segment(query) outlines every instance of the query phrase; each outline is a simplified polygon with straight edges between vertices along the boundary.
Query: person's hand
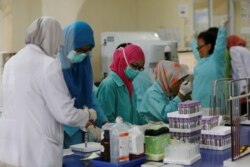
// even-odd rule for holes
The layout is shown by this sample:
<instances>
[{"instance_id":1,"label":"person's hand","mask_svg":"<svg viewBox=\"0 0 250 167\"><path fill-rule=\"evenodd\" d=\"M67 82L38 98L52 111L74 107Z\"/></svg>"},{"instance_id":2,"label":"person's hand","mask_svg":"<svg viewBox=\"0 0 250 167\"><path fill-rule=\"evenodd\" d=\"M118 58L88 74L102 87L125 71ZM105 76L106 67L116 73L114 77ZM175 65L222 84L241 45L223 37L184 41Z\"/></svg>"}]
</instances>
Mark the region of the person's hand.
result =
<instances>
[{"instance_id":1,"label":"person's hand","mask_svg":"<svg viewBox=\"0 0 250 167\"><path fill-rule=\"evenodd\" d=\"M225 17L221 20L220 26L222 27L226 27L229 22L230 18L227 16Z\"/></svg>"},{"instance_id":2,"label":"person's hand","mask_svg":"<svg viewBox=\"0 0 250 167\"><path fill-rule=\"evenodd\" d=\"M88 112L89 116L89 120L93 121L94 123L96 121L97 117L96 111L93 109L89 109L86 107L84 107L84 111L87 112Z\"/></svg>"},{"instance_id":3,"label":"person's hand","mask_svg":"<svg viewBox=\"0 0 250 167\"><path fill-rule=\"evenodd\" d=\"M185 96L185 95L189 94L192 90L192 86L190 81L185 81L181 84L179 92L180 93Z\"/></svg>"},{"instance_id":4,"label":"person's hand","mask_svg":"<svg viewBox=\"0 0 250 167\"><path fill-rule=\"evenodd\" d=\"M94 139L94 141L99 142L101 141L101 129L96 126L95 126L92 124L87 127L87 132L91 134L92 134L92 135Z\"/></svg>"},{"instance_id":5,"label":"person's hand","mask_svg":"<svg viewBox=\"0 0 250 167\"><path fill-rule=\"evenodd\" d=\"M198 35L197 32L198 31L193 30L192 37L194 39L196 39Z\"/></svg>"}]
</instances>

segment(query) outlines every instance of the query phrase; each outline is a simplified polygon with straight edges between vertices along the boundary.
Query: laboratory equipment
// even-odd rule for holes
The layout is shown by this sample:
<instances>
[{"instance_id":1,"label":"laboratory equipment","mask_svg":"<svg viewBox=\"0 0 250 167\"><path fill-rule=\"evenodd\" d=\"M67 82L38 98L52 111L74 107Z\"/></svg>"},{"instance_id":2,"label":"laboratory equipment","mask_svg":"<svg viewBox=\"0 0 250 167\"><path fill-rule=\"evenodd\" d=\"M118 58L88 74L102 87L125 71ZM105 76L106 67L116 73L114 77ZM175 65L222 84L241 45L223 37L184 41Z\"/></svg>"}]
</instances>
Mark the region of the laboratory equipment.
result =
<instances>
[{"instance_id":1,"label":"laboratory equipment","mask_svg":"<svg viewBox=\"0 0 250 167\"><path fill-rule=\"evenodd\" d=\"M169 128L171 135L173 139L180 140L184 142L191 143L199 143L200 139L201 130L202 126L201 123L202 113L201 113L198 108L197 112L195 112L191 114L180 114L180 112L178 111L173 112L166 114L168 115L169 123ZM185 108L187 111L184 112L186 113L190 113L188 112L195 109ZM199 104L200 103L197 103L197 107Z\"/></svg>"},{"instance_id":2,"label":"laboratory equipment","mask_svg":"<svg viewBox=\"0 0 250 167\"><path fill-rule=\"evenodd\" d=\"M182 102L178 104L178 110L179 114L190 114L199 112L201 108L201 104L200 101L194 100L191 101L191 100L183 102Z\"/></svg>"},{"instance_id":3,"label":"laboratory equipment","mask_svg":"<svg viewBox=\"0 0 250 167\"><path fill-rule=\"evenodd\" d=\"M132 43L137 45L141 47L144 53L145 57L145 64L144 68L150 72L150 68L152 70L159 61L162 60L167 59L173 61L178 61L177 54L177 42L175 41L165 41L161 40L156 32L103 32L101 35L101 53L102 75L105 77L108 73L110 71L109 66L111 63L113 58L113 54L115 50L120 44L125 43ZM171 54L171 60L169 55L169 54ZM166 53L167 57L164 57Z\"/></svg>"},{"instance_id":4,"label":"laboratory equipment","mask_svg":"<svg viewBox=\"0 0 250 167\"><path fill-rule=\"evenodd\" d=\"M239 96L242 94L250 92L249 91L249 78L242 78L235 80L225 78L217 80L213 81L213 88L210 100L210 106L209 115L219 115L223 116L223 120L226 124L230 124L230 112L231 108L230 104L228 100L230 97ZM246 97L240 97L239 105L240 115L244 117L240 117L240 119L242 119L246 116L250 117L249 116L249 105L247 101L249 101L249 96L244 96ZM246 85L243 93L241 90L243 90L239 88L239 83Z\"/></svg>"},{"instance_id":5,"label":"laboratory equipment","mask_svg":"<svg viewBox=\"0 0 250 167\"><path fill-rule=\"evenodd\" d=\"M110 161L110 134L109 130L105 130L104 133L104 137L101 141L102 148L101 151L101 157L103 161L111 162Z\"/></svg>"},{"instance_id":6,"label":"laboratory equipment","mask_svg":"<svg viewBox=\"0 0 250 167\"><path fill-rule=\"evenodd\" d=\"M98 151L102 150L101 149L101 144L96 142L88 142L86 147L86 143L83 143L72 145L70 147L71 150L74 151L80 152L87 153Z\"/></svg>"},{"instance_id":7,"label":"laboratory equipment","mask_svg":"<svg viewBox=\"0 0 250 167\"><path fill-rule=\"evenodd\" d=\"M231 160L233 161L237 160L247 155L250 155L250 150L242 152L241 153L242 144L240 138L241 133L240 131L241 125L240 100L243 98L247 98L247 108L248 110L248 103L249 103L248 99L250 95L249 91L248 93L247 91L246 94L236 96L232 96L228 99L230 107L230 114L231 136L232 140L231 153L232 151ZM248 111L247 109L248 113L249 115L249 110ZM248 114L248 118L249 120L249 116Z\"/></svg>"},{"instance_id":8,"label":"laboratory equipment","mask_svg":"<svg viewBox=\"0 0 250 167\"><path fill-rule=\"evenodd\" d=\"M145 153L147 157L147 160L159 161L163 159L164 155L164 151L165 147L169 144L170 140L170 138L169 129L164 125L153 125L149 127L149 128L145 130Z\"/></svg>"},{"instance_id":9,"label":"laboratory equipment","mask_svg":"<svg viewBox=\"0 0 250 167\"><path fill-rule=\"evenodd\" d=\"M219 116L202 116L202 130L210 130L215 127L218 126L219 118Z\"/></svg>"},{"instance_id":10,"label":"laboratory equipment","mask_svg":"<svg viewBox=\"0 0 250 167\"><path fill-rule=\"evenodd\" d=\"M201 141L200 148L216 150L224 150L231 147L231 129L230 127L222 126L217 126L207 130L202 130L201 133Z\"/></svg>"},{"instance_id":11,"label":"laboratory equipment","mask_svg":"<svg viewBox=\"0 0 250 167\"><path fill-rule=\"evenodd\" d=\"M125 124L123 122L121 117L117 117L116 119L116 123L110 128L110 159L111 163L117 163L117 164L124 161L129 161L129 133L128 131L129 127Z\"/></svg>"},{"instance_id":12,"label":"laboratory equipment","mask_svg":"<svg viewBox=\"0 0 250 167\"><path fill-rule=\"evenodd\" d=\"M143 164L142 163L141 167L160 167L164 166L164 163L156 162L147 162Z\"/></svg>"},{"instance_id":13,"label":"laboratory equipment","mask_svg":"<svg viewBox=\"0 0 250 167\"><path fill-rule=\"evenodd\" d=\"M189 101L182 102L178 104L178 111L172 112L167 114L169 121L169 128L173 141L165 148L165 152L164 163L169 163L186 165L190 165L195 162L201 158L199 146L202 125L201 124L202 112L200 111L201 107L200 101L191 100Z\"/></svg>"},{"instance_id":14,"label":"laboratory equipment","mask_svg":"<svg viewBox=\"0 0 250 167\"><path fill-rule=\"evenodd\" d=\"M144 151L144 134L140 129L138 126L132 126L134 127L130 128L128 132L129 132L129 160L131 160L145 156Z\"/></svg>"},{"instance_id":15,"label":"laboratory equipment","mask_svg":"<svg viewBox=\"0 0 250 167\"><path fill-rule=\"evenodd\" d=\"M186 165L190 165L192 164L201 158L200 150L199 145L198 143L184 143L180 141L177 140L173 140L170 145L168 145L165 149L165 157L163 162L165 163L169 163Z\"/></svg>"}]
</instances>

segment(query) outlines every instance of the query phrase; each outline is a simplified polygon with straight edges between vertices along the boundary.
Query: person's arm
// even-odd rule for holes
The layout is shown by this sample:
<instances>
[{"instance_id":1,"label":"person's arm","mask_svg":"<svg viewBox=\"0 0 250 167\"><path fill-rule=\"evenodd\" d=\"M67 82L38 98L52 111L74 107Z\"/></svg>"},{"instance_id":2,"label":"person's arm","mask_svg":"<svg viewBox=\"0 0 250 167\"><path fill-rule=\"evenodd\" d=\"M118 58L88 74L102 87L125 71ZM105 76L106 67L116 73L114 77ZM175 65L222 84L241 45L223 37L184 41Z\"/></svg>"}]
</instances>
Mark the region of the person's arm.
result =
<instances>
[{"instance_id":1,"label":"person's arm","mask_svg":"<svg viewBox=\"0 0 250 167\"><path fill-rule=\"evenodd\" d=\"M169 97L166 97L163 92L161 92L154 90L151 89L147 91L143 99L140 109L140 114L145 116L145 118L147 121L147 122L151 120L152 121L162 121L166 122L167 120L167 113L172 112L177 110L178 103L181 102L181 99L177 96L172 100L169 99Z\"/></svg>"},{"instance_id":2,"label":"person's arm","mask_svg":"<svg viewBox=\"0 0 250 167\"><path fill-rule=\"evenodd\" d=\"M222 62L222 64L225 60L225 56L226 42L226 35L227 37L226 29L224 27L220 27L218 33L215 45L213 54L215 59L216 59L217 62Z\"/></svg>"},{"instance_id":3,"label":"person's arm","mask_svg":"<svg viewBox=\"0 0 250 167\"><path fill-rule=\"evenodd\" d=\"M65 82L63 76L61 69L57 61L53 61L48 67L45 67L45 70L43 78L42 89L43 96L46 102L44 105L46 105L49 109L57 121L63 124L73 126L78 126L80 127L85 126L88 121L90 116L88 112L84 111L81 109L77 109L73 107L74 105L74 99L69 98L69 92Z\"/></svg>"},{"instance_id":4,"label":"person's arm","mask_svg":"<svg viewBox=\"0 0 250 167\"><path fill-rule=\"evenodd\" d=\"M92 98L93 106L93 110L94 108L97 114L97 118L96 122L95 122L98 127L100 127L104 124L108 122L106 115L105 115L103 110L98 100L94 91L93 90Z\"/></svg>"},{"instance_id":5,"label":"person's arm","mask_svg":"<svg viewBox=\"0 0 250 167\"><path fill-rule=\"evenodd\" d=\"M199 59L200 61L200 56L198 51L197 48L197 43L194 37L191 42L191 45L192 51L194 55L194 56L198 62Z\"/></svg>"},{"instance_id":6,"label":"person's arm","mask_svg":"<svg viewBox=\"0 0 250 167\"><path fill-rule=\"evenodd\" d=\"M97 99L98 99L100 104L102 108L105 112L105 114L107 117L109 122L114 122L115 120L116 110L115 112L116 96L116 92L115 88L117 87L113 81L112 83L112 80L108 78L104 79L98 88L97 93Z\"/></svg>"}]
</instances>

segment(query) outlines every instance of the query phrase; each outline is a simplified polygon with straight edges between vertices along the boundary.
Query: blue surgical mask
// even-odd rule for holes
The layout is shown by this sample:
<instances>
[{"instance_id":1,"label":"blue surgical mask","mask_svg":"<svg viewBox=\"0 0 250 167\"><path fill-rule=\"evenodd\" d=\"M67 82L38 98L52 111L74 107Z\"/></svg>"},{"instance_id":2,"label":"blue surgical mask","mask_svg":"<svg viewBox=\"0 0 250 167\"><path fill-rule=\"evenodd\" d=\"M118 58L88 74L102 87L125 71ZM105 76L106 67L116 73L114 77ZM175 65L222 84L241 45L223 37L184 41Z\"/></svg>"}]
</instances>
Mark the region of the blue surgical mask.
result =
<instances>
[{"instance_id":1,"label":"blue surgical mask","mask_svg":"<svg viewBox=\"0 0 250 167\"><path fill-rule=\"evenodd\" d=\"M129 65L126 57L125 54L124 48L122 48L124 58L127 65L127 66L124 72L125 72L126 76L131 79L133 79L139 74L139 70L134 69Z\"/></svg>"},{"instance_id":2,"label":"blue surgical mask","mask_svg":"<svg viewBox=\"0 0 250 167\"><path fill-rule=\"evenodd\" d=\"M72 64L73 63L79 63L83 61L89 54L87 53L78 53L75 51L70 51L70 52L67 57L68 57Z\"/></svg>"}]
</instances>

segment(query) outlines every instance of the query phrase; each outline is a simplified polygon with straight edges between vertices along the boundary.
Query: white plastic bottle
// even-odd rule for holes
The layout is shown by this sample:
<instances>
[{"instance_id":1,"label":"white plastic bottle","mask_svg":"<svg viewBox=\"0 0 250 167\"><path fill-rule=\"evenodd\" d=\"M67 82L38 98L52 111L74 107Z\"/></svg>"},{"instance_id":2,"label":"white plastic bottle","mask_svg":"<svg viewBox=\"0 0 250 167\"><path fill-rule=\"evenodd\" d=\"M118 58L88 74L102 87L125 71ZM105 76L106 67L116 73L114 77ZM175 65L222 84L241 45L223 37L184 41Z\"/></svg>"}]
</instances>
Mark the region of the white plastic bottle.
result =
<instances>
[{"instance_id":1,"label":"white plastic bottle","mask_svg":"<svg viewBox=\"0 0 250 167\"><path fill-rule=\"evenodd\" d=\"M118 163L124 161L129 161L129 138L128 127L127 125L123 123L122 118L118 117L120 118L116 119L116 123L111 127L110 132L110 159L112 163Z\"/></svg>"}]
</instances>

